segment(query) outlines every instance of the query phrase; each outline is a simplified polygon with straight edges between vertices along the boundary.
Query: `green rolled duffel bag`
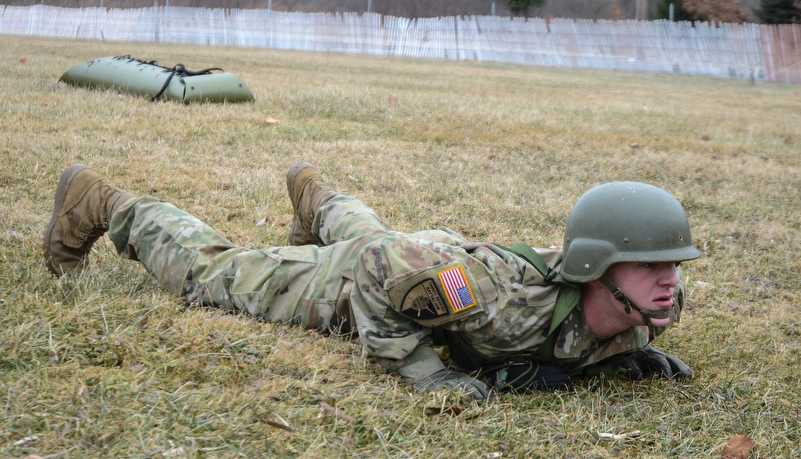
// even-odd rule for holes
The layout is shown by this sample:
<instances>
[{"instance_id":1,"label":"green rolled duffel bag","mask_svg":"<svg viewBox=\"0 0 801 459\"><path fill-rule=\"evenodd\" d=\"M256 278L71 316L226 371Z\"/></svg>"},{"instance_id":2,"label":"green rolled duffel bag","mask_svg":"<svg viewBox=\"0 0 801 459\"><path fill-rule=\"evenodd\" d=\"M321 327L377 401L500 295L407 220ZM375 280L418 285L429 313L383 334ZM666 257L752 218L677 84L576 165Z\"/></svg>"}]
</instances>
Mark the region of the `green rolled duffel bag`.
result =
<instances>
[{"instance_id":1,"label":"green rolled duffel bag","mask_svg":"<svg viewBox=\"0 0 801 459\"><path fill-rule=\"evenodd\" d=\"M157 65L156 61L142 61L126 55L98 58L73 67L64 73L59 80L72 85L96 88L113 88L127 93L145 96L155 101L161 98L179 101L184 103L197 102L246 102L254 100L253 94L238 76L218 68L211 68L198 71L187 70L182 63L170 68Z\"/></svg>"}]
</instances>

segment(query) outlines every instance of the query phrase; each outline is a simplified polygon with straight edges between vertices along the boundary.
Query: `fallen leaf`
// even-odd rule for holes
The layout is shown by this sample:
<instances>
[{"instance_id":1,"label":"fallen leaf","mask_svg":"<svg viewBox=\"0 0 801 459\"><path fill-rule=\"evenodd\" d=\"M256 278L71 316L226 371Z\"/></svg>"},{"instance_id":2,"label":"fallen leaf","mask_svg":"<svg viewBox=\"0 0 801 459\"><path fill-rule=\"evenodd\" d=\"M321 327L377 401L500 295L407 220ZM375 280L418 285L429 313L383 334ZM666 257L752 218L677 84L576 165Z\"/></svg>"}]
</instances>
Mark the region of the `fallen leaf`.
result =
<instances>
[{"instance_id":1,"label":"fallen leaf","mask_svg":"<svg viewBox=\"0 0 801 459\"><path fill-rule=\"evenodd\" d=\"M270 217L265 216L263 219L258 222L257 222L255 226L258 227L262 226L266 224L269 218Z\"/></svg>"},{"instance_id":2,"label":"fallen leaf","mask_svg":"<svg viewBox=\"0 0 801 459\"><path fill-rule=\"evenodd\" d=\"M753 444L753 440L747 436L741 435L733 435L729 440L724 448L721 458L724 459L746 459L749 457Z\"/></svg>"},{"instance_id":3,"label":"fallen leaf","mask_svg":"<svg viewBox=\"0 0 801 459\"><path fill-rule=\"evenodd\" d=\"M27 58L24 57L19 60L19 63L23 65L27 64L28 61Z\"/></svg>"},{"instance_id":4,"label":"fallen leaf","mask_svg":"<svg viewBox=\"0 0 801 459\"><path fill-rule=\"evenodd\" d=\"M27 446L34 442L38 440L38 436L30 436L22 439L14 443L13 446L22 447Z\"/></svg>"},{"instance_id":5,"label":"fallen leaf","mask_svg":"<svg viewBox=\"0 0 801 459\"><path fill-rule=\"evenodd\" d=\"M424 412L428 415L435 415L444 414L453 416L457 416L464 411L462 408L456 407L426 407Z\"/></svg>"},{"instance_id":6,"label":"fallen leaf","mask_svg":"<svg viewBox=\"0 0 801 459\"><path fill-rule=\"evenodd\" d=\"M619 441L624 441L635 440L641 437L642 435L640 431L633 431L635 432L619 434L601 433L598 434L599 438L612 440Z\"/></svg>"},{"instance_id":7,"label":"fallen leaf","mask_svg":"<svg viewBox=\"0 0 801 459\"><path fill-rule=\"evenodd\" d=\"M457 407L454 406L450 407L425 407L425 414L430 416L437 415L444 415L457 416L464 412L464 409ZM473 415L462 419L463 421L467 421L475 419L479 417L480 413Z\"/></svg>"},{"instance_id":8,"label":"fallen leaf","mask_svg":"<svg viewBox=\"0 0 801 459\"><path fill-rule=\"evenodd\" d=\"M162 454L163 457L173 457L180 456L184 455L185 451L182 447L178 446L180 447L169 449L171 450L164 451Z\"/></svg>"},{"instance_id":9,"label":"fallen leaf","mask_svg":"<svg viewBox=\"0 0 801 459\"><path fill-rule=\"evenodd\" d=\"M388 101L394 103L398 102L398 97L392 94L391 93L388 97Z\"/></svg>"},{"instance_id":10,"label":"fallen leaf","mask_svg":"<svg viewBox=\"0 0 801 459\"><path fill-rule=\"evenodd\" d=\"M709 141L710 139L711 138L707 135L703 135L701 138L701 140L705 141Z\"/></svg>"},{"instance_id":11,"label":"fallen leaf","mask_svg":"<svg viewBox=\"0 0 801 459\"><path fill-rule=\"evenodd\" d=\"M296 431L291 427L274 421L265 421L265 423L273 427L275 427L286 431L292 433Z\"/></svg>"},{"instance_id":12,"label":"fallen leaf","mask_svg":"<svg viewBox=\"0 0 801 459\"><path fill-rule=\"evenodd\" d=\"M324 411L329 413L342 420L348 422L354 422L354 418L342 413L338 410L324 402L320 404Z\"/></svg>"},{"instance_id":13,"label":"fallen leaf","mask_svg":"<svg viewBox=\"0 0 801 459\"><path fill-rule=\"evenodd\" d=\"M639 147L639 144L637 143L630 143L629 146L633 149L635 149Z\"/></svg>"},{"instance_id":14,"label":"fallen leaf","mask_svg":"<svg viewBox=\"0 0 801 459\"><path fill-rule=\"evenodd\" d=\"M270 116L266 116L265 118L265 122L268 124L272 125L274 124L278 124L279 122L278 120Z\"/></svg>"},{"instance_id":15,"label":"fallen leaf","mask_svg":"<svg viewBox=\"0 0 801 459\"><path fill-rule=\"evenodd\" d=\"M95 443L99 443L101 442L113 434L112 432L106 432L97 438L96 437Z\"/></svg>"}]
</instances>

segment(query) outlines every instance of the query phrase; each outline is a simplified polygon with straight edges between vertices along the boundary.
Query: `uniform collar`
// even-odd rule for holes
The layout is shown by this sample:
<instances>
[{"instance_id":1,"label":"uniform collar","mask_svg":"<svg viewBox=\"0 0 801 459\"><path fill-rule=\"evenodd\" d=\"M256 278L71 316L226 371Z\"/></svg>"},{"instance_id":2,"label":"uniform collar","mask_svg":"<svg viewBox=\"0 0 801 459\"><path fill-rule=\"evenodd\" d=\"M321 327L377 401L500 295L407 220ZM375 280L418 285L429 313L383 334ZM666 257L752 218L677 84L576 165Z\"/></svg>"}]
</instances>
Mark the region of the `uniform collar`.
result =
<instances>
[{"instance_id":1,"label":"uniform collar","mask_svg":"<svg viewBox=\"0 0 801 459\"><path fill-rule=\"evenodd\" d=\"M612 355L628 352L648 344L651 338L647 326L638 326L631 328L609 338L601 340L595 337L584 319L582 304L573 309L562 323L554 350L555 357L559 359L569 359L573 360L590 359L587 364L596 362Z\"/></svg>"}]
</instances>

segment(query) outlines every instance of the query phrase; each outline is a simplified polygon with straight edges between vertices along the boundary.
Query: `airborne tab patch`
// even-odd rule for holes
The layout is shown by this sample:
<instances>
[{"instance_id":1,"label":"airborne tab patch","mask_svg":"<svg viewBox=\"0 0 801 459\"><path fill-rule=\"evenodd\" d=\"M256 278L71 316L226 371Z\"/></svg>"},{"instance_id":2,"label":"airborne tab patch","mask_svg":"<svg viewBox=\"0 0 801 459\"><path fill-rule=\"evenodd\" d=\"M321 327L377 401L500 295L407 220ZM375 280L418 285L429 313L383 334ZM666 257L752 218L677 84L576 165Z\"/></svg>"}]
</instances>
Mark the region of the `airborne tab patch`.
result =
<instances>
[{"instance_id":1,"label":"airborne tab patch","mask_svg":"<svg viewBox=\"0 0 801 459\"><path fill-rule=\"evenodd\" d=\"M438 275L453 312L456 313L475 306L476 302L462 267L457 266L441 272Z\"/></svg>"}]
</instances>

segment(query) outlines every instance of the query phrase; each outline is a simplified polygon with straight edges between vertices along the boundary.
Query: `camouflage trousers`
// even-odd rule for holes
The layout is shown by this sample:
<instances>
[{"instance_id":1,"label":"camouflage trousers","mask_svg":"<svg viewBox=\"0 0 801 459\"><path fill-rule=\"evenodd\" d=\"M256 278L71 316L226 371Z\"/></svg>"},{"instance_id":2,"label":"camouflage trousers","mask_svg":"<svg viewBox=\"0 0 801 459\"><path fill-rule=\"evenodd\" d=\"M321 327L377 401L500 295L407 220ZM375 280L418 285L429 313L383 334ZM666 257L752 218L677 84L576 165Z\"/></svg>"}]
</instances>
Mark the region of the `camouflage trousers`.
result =
<instances>
[{"instance_id":1,"label":"camouflage trousers","mask_svg":"<svg viewBox=\"0 0 801 459\"><path fill-rule=\"evenodd\" d=\"M108 234L121 257L140 261L162 287L188 301L217 306L227 310L246 312L273 322L286 323L333 333L357 332L366 355L374 357L388 370L395 371L402 367L416 367L414 374L432 372L443 367L430 347L430 328L396 312L385 290L386 259L394 259L393 271L414 270L452 260L455 247L467 242L460 236L437 230L406 234L392 231L363 203L345 194L339 194L320 208L314 219L312 230L326 246L273 247L252 249L237 246L195 217L168 203L146 196L130 199L112 216Z\"/></svg>"}]
</instances>

